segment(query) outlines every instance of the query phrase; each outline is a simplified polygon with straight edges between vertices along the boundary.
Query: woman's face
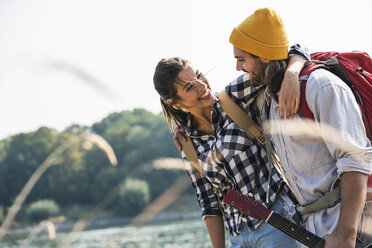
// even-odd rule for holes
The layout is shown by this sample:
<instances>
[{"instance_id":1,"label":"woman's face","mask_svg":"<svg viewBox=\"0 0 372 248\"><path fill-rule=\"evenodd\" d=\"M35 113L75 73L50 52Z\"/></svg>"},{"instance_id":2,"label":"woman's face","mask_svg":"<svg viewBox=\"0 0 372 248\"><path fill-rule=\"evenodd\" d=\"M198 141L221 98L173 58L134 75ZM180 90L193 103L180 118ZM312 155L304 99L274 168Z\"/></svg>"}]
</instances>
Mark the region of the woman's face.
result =
<instances>
[{"instance_id":1,"label":"woman's face","mask_svg":"<svg viewBox=\"0 0 372 248\"><path fill-rule=\"evenodd\" d=\"M173 101L173 106L178 107L187 112L197 111L204 108L209 107L213 104L214 100L214 96L209 86L208 81L204 77L199 78L195 70L190 66L186 66L178 75L178 80L173 84L177 92L178 99Z\"/></svg>"}]
</instances>

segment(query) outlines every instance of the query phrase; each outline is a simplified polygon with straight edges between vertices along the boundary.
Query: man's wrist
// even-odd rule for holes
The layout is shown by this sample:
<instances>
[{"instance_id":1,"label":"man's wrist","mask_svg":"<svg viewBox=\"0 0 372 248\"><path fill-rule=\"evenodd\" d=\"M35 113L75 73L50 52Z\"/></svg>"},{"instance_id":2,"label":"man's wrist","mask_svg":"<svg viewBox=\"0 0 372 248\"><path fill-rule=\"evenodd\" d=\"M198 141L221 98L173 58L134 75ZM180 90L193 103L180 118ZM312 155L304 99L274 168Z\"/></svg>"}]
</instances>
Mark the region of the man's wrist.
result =
<instances>
[{"instance_id":1,"label":"man's wrist","mask_svg":"<svg viewBox=\"0 0 372 248\"><path fill-rule=\"evenodd\" d=\"M295 55L291 57L289 62L285 73L287 73L287 72L297 76L299 76L300 73L306 61L303 57L296 55Z\"/></svg>"},{"instance_id":2,"label":"man's wrist","mask_svg":"<svg viewBox=\"0 0 372 248\"><path fill-rule=\"evenodd\" d=\"M293 79L297 79L299 77L300 71L300 70L293 68L288 68L285 72L285 76L288 80L289 78Z\"/></svg>"},{"instance_id":3,"label":"man's wrist","mask_svg":"<svg viewBox=\"0 0 372 248\"><path fill-rule=\"evenodd\" d=\"M340 233L343 236L348 239L355 239L357 234L357 228L349 225L343 225L345 226L340 226L338 227L336 232Z\"/></svg>"}]
</instances>

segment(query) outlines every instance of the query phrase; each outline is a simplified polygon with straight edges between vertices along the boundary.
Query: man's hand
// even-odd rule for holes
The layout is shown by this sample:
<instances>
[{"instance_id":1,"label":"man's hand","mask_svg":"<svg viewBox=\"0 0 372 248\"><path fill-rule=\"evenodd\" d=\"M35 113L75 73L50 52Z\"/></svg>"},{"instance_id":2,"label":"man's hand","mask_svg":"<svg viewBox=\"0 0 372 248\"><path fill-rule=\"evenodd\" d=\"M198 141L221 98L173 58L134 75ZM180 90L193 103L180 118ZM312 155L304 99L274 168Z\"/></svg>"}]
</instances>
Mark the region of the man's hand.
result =
<instances>
[{"instance_id":1,"label":"man's hand","mask_svg":"<svg viewBox=\"0 0 372 248\"><path fill-rule=\"evenodd\" d=\"M280 119L283 120L284 118L284 114L285 112L286 119L291 118L293 118L296 112L298 111L300 99L300 88L298 78L298 73L293 72L288 70L285 74L279 94L279 101Z\"/></svg>"},{"instance_id":2,"label":"man's hand","mask_svg":"<svg viewBox=\"0 0 372 248\"><path fill-rule=\"evenodd\" d=\"M342 232L334 232L334 233L327 235L325 235L324 237L325 241L326 239L325 248L354 248L356 243L356 233L346 234L340 233Z\"/></svg>"},{"instance_id":3,"label":"man's hand","mask_svg":"<svg viewBox=\"0 0 372 248\"><path fill-rule=\"evenodd\" d=\"M280 119L283 120L284 118L284 112L287 119L289 118L293 118L295 114L298 110L300 101L300 94L299 75L306 61L303 57L294 55L290 57L287 69L285 73L279 94L279 101Z\"/></svg>"},{"instance_id":4,"label":"man's hand","mask_svg":"<svg viewBox=\"0 0 372 248\"><path fill-rule=\"evenodd\" d=\"M182 151L182 145L180 141L180 140L185 141L186 141L186 137L184 135L181 131L183 128L184 127L178 126L174 128L174 135L173 140L176 147L179 151Z\"/></svg>"}]
</instances>

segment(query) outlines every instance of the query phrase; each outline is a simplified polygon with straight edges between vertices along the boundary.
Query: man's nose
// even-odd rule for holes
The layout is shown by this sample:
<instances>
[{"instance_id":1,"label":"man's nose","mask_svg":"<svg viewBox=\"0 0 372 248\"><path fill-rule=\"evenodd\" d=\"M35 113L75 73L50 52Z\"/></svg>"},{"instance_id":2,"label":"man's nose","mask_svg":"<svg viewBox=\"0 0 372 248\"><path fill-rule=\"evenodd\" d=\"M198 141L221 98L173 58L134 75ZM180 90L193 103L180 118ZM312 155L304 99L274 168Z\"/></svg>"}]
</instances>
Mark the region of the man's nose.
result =
<instances>
[{"instance_id":1,"label":"man's nose","mask_svg":"<svg viewBox=\"0 0 372 248\"><path fill-rule=\"evenodd\" d=\"M238 60L236 63L236 70L238 71L242 70L242 67L240 62Z\"/></svg>"}]
</instances>

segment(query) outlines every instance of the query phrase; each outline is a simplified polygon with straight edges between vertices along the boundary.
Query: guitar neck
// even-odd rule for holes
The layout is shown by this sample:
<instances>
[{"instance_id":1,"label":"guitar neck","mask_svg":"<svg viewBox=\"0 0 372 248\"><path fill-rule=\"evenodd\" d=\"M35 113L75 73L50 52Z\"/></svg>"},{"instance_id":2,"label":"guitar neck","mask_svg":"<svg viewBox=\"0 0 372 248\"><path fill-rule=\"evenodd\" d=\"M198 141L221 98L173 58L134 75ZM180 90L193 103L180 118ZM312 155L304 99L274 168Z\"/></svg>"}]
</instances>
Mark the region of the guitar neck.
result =
<instances>
[{"instance_id":1,"label":"guitar neck","mask_svg":"<svg viewBox=\"0 0 372 248\"><path fill-rule=\"evenodd\" d=\"M323 248L325 245L325 240L312 233L308 231L304 228L275 213L274 211L266 221L268 223L300 242L311 248Z\"/></svg>"},{"instance_id":2,"label":"guitar neck","mask_svg":"<svg viewBox=\"0 0 372 248\"><path fill-rule=\"evenodd\" d=\"M254 218L264 221L285 233L294 239L311 248L324 248L325 244L325 240L310 232L301 226L294 223L285 218L270 210L265 206L254 200L231 188L226 195L223 201L230 206L247 215Z\"/></svg>"}]
</instances>

